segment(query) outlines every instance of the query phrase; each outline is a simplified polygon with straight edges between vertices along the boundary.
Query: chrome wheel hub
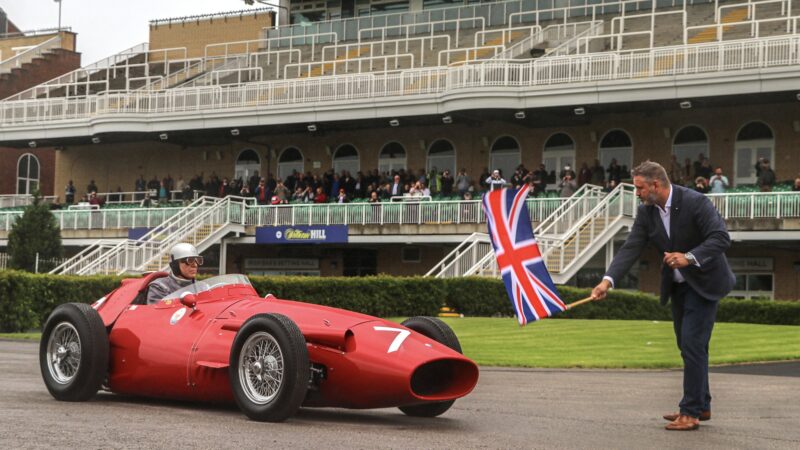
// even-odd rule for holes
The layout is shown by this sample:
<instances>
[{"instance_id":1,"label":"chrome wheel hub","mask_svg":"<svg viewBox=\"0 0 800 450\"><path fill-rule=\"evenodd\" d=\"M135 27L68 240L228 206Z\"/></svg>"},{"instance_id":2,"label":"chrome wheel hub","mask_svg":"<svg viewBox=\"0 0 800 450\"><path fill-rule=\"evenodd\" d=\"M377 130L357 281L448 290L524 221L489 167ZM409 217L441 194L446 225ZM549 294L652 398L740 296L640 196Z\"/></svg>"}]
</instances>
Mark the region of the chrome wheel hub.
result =
<instances>
[{"instance_id":1,"label":"chrome wheel hub","mask_svg":"<svg viewBox=\"0 0 800 450\"><path fill-rule=\"evenodd\" d=\"M72 381L78 371L81 361L81 343L77 331L73 325L67 322L61 322L54 328L49 337L47 345L47 359L49 372L53 380L60 384L66 384Z\"/></svg>"},{"instance_id":2,"label":"chrome wheel hub","mask_svg":"<svg viewBox=\"0 0 800 450\"><path fill-rule=\"evenodd\" d=\"M277 342L273 336L266 332L257 332L250 336L243 345L239 358L238 370L239 380L245 395L254 403L263 405L273 401L280 389L284 375L283 355Z\"/></svg>"}]
</instances>

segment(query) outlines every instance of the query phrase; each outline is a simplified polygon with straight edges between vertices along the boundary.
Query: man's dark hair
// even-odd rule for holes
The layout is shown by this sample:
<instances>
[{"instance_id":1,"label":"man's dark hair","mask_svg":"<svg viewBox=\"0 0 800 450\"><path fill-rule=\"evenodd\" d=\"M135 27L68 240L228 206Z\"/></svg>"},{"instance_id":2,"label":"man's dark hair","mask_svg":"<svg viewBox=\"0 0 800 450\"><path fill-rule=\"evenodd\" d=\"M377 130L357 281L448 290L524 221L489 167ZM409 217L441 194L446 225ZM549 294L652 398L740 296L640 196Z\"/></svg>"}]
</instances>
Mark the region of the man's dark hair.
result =
<instances>
[{"instance_id":1,"label":"man's dark hair","mask_svg":"<svg viewBox=\"0 0 800 450\"><path fill-rule=\"evenodd\" d=\"M670 182L666 171L663 166L655 162L647 160L643 162L631 171L632 177L639 176L643 177L647 182L651 182L655 179L665 186L669 186Z\"/></svg>"}]
</instances>

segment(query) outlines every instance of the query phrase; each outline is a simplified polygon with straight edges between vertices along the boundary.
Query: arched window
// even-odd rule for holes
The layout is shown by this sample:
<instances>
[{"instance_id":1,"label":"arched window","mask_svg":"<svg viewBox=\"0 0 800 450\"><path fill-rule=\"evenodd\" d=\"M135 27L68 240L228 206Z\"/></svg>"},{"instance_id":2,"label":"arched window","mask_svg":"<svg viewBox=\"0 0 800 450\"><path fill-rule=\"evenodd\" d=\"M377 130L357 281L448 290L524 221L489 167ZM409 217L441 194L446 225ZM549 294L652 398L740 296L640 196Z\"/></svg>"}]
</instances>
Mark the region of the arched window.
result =
<instances>
[{"instance_id":1,"label":"arched window","mask_svg":"<svg viewBox=\"0 0 800 450\"><path fill-rule=\"evenodd\" d=\"M564 133L557 133L548 138L545 143L543 155L543 162L547 171L550 175L548 183L555 183L558 176L565 166L569 165L575 171L575 144L573 139L568 135ZM557 189L556 185L552 184L548 186L551 189Z\"/></svg>"},{"instance_id":2,"label":"arched window","mask_svg":"<svg viewBox=\"0 0 800 450\"><path fill-rule=\"evenodd\" d=\"M255 174L253 173L259 172L261 164L259 155L254 149L246 149L241 151L235 163L234 178L241 178L246 183L249 178Z\"/></svg>"},{"instance_id":3,"label":"arched window","mask_svg":"<svg viewBox=\"0 0 800 450\"><path fill-rule=\"evenodd\" d=\"M401 169L406 169L407 161L405 148L400 143L392 142L385 145L381 150L379 157L378 169L380 173L390 173L393 171L398 171Z\"/></svg>"},{"instance_id":4,"label":"arched window","mask_svg":"<svg viewBox=\"0 0 800 450\"><path fill-rule=\"evenodd\" d=\"M426 169L429 173L434 167L440 173L447 169L449 170L451 174L455 174L456 160L456 152L451 142L441 139L432 143L429 149L427 160Z\"/></svg>"},{"instance_id":5,"label":"arched window","mask_svg":"<svg viewBox=\"0 0 800 450\"><path fill-rule=\"evenodd\" d=\"M504 179L509 181L515 170L520 164L520 147L517 141L513 138L509 136L503 136L496 140L492 147L490 157L490 170L500 169Z\"/></svg>"},{"instance_id":6,"label":"arched window","mask_svg":"<svg viewBox=\"0 0 800 450\"><path fill-rule=\"evenodd\" d=\"M293 172L304 172L304 159L300 150L291 146L282 151L278 159L278 176L282 181L291 176Z\"/></svg>"},{"instance_id":7,"label":"arched window","mask_svg":"<svg viewBox=\"0 0 800 450\"><path fill-rule=\"evenodd\" d=\"M741 128L737 134L735 147L734 172L734 184L749 184L757 182L756 163L762 158L768 159L773 170L775 169L774 160L774 150L775 144L774 135L769 126L762 122L753 121L747 124Z\"/></svg>"},{"instance_id":8,"label":"arched window","mask_svg":"<svg viewBox=\"0 0 800 450\"><path fill-rule=\"evenodd\" d=\"M26 153L19 158L17 172L17 194L31 194L39 189L40 167L38 159L34 154Z\"/></svg>"},{"instance_id":9,"label":"arched window","mask_svg":"<svg viewBox=\"0 0 800 450\"><path fill-rule=\"evenodd\" d=\"M686 158L692 163L699 160L700 153L706 158L709 158L709 141L706 132L702 129L696 126L691 125L683 128L676 133L673 143L672 155L675 155L677 163L682 167L686 167ZM694 171L687 175L684 170L683 175L690 178L694 176ZM684 180L688 182L688 178Z\"/></svg>"},{"instance_id":10,"label":"arched window","mask_svg":"<svg viewBox=\"0 0 800 450\"><path fill-rule=\"evenodd\" d=\"M354 178L360 169L359 157L358 150L353 146L349 144L344 144L335 151L333 155L333 168L336 173L341 175L342 170L347 170Z\"/></svg>"},{"instance_id":11,"label":"arched window","mask_svg":"<svg viewBox=\"0 0 800 450\"><path fill-rule=\"evenodd\" d=\"M617 163L621 168L622 174L622 178L628 178L633 161L633 146L630 137L625 131L617 129L610 131L601 139L599 149L599 158L602 166L608 168L612 160L616 159Z\"/></svg>"}]
</instances>

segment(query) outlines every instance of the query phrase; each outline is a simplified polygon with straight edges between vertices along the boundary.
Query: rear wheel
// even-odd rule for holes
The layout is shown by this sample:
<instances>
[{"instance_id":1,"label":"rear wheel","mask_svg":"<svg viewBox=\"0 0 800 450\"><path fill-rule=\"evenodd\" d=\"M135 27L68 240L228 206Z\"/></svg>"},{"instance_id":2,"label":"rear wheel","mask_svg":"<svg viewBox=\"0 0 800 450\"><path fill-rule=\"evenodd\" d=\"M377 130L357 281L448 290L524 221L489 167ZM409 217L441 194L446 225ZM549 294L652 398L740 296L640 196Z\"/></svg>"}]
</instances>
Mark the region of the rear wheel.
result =
<instances>
[{"instance_id":1,"label":"rear wheel","mask_svg":"<svg viewBox=\"0 0 800 450\"><path fill-rule=\"evenodd\" d=\"M460 353L463 353L457 337L451 328L445 323L438 318L423 316L409 318L400 324L436 341ZM435 417L440 415L447 411L454 404L455 400L441 402L399 407L400 410L407 415L421 417Z\"/></svg>"},{"instance_id":2,"label":"rear wheel","mask_svg":"<svg viewBox=\"0 0 800 450\"><path fill-rule=\"evenodd\" d=\"M230 357L229 373L232 390L237 404L244 413L253 420L275 422L286 420L298 410L304 399L307 390L310 371L308 355L304 337L295 323L285 316L277 314L260 314L249 319L238 332L234 341Z\"/></svg>"},{"instance_id":3,"label":"rear wheel","mask_svg":"<svg viewBox=\"0 0 800 450\"><path fill-rule=\"evenodd\" d=\"M90 305L77 303L67 303L59 306L53 311L45 324L40 343L40 368L43 379L48 390L55 399L65 401L86 401L93 397L100 387L107 373L109 356L109 342L105 327L99 314Z\"/></svg>"}]
</instances>

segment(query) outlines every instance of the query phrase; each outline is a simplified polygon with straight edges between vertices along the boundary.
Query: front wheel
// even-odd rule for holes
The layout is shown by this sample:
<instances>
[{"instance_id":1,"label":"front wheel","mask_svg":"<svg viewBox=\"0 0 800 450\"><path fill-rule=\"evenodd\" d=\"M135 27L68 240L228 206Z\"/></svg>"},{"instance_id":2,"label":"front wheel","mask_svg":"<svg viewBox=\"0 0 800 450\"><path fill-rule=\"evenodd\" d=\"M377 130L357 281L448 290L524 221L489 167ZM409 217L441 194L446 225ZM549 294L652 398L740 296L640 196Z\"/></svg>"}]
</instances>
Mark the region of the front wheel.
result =
<instances>
[{"instance_id":1,"label":"front wheel","mask_svg":"<svg viewBox=\"0 0 800 450\"><path fill-rule=\"evenodd\" d=\"M258 314L246 321L236 335L230 357L229 371L231 386L237 406L250 418L259 421L275 422L284 421L295 413L302 404L307 390L310 371L309 362L305 339L297 325L287 317L279 314Z\"/></svg>"},{"instance_id":2,"label":"front wheel","mask_svg":"<svg viewBox=\"0 0 800 450\"><path fill-rule=\"evenodd\" d=\"M45 324L40 343L40 368L43 379L48 390L55 399L63 401L85 401L91 399L99 389L108 371L109 351L109 341L103 321L98 312L87 304L67 303L59 306L53 311Z\"/></svg>"},{"instance_id":3,"label":"front wheel","mask_svg":"<svg viewBox=\"0 0 800 450\"><path fill-rule=\"evenodd\" d=\"M417 332L462 354L462 351L459 340L451 328L445 323L438 318L423 316L409 318L400 324L405 327ZM435 417L442 414L451 408L456 400L449 400L447 401L417 405L398 407L405 415L421 417Z\"/></svg>"}]
</instances>

